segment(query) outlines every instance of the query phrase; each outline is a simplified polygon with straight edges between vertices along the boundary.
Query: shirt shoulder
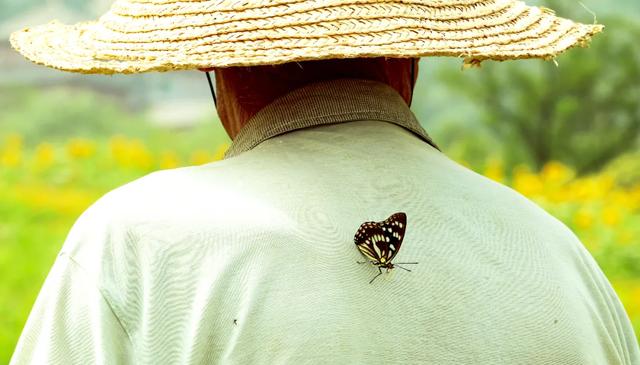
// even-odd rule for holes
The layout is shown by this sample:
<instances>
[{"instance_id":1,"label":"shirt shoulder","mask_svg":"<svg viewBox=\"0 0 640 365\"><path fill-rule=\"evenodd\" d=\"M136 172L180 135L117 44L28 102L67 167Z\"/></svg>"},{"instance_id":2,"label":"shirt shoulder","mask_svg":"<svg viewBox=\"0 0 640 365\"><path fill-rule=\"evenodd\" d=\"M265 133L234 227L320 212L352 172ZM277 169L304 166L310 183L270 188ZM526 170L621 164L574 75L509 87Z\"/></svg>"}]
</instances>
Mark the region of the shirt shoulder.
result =
<instances>
[{"instance_id":1,"label":"shirt shoulder","mask_svg":"<svg viewBox=\"0 0 640 365\"><path fill-rule=\"evenodd\" d=\"M591 350L596 349L603 362L621 364L640 364L640 351L632 325L618 296L609 280L593 256L571 228L530 199L512 188L494 181L469 170L480 192L484 193L482 198L477 198L484 202L487 209L484 214L495 215L497 220L505 219L516 238L521 231L536 236L537 248L546 250L544 257L547 262L553 262L554 270L544 274L554 274L546 284L551 288L553 282L560 280L566 284L566 301L574 313L583 313L579 317L584 321L576 324L576 328L580 327L583 334L583 340ZM523 251L533 248L527 245L519 248Z\"/></svg>"},{"instance_id":2,"label":"shirt shoulder","mask_svg":"<svg viewBox=\"0 0 640 365\"><path fill-rule=\"evenodd\" d=\"M124 254L134 253L141 240L150 239L169 241L179 240L190 234L197 227L210 227L213 231L218 227L227 227L242 216L246 209L264 209L240 192L232 174L228 172L237 170L227 168L231 161L217 161L204 165L183 167L152 172L107 192L87 208L77 219L69 232L60 253L68 254L84 267L91 268L104 261L104 257L114 257L115 251Z\"/></svg>"}]
</instances>

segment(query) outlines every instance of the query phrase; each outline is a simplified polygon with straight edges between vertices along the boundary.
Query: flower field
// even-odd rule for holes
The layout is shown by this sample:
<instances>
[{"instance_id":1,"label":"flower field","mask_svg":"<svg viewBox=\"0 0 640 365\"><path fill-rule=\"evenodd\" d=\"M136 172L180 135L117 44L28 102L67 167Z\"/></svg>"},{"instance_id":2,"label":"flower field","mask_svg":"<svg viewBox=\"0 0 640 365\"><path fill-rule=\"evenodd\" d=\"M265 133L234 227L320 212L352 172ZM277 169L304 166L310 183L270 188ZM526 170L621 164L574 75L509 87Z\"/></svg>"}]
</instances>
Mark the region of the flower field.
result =
<instances>
[{"instance_id":1,"label":"flower field","mask_svg":"<svg viewBox=\"0 0 640 365\"><path fill-rule=\"evenodd\" d=\"M220 159L228 145L185 152L165 148L171 144L146 145L142 140L119 135L100 140L76 138L65 141L26 146L21 136L13 134L0 141L0 363L7 362L37 294L72 224L85 209L107 191L155 170L188 165L196 165ZM524 165L507 172L499 160L490 160L477 171L518 191L533 200L573 229L598 262L614 286L634 324L635 332L640 334L640 184L621 184L613 174L605 172L592 176L576 177L573 170L558 162L547 163L540 171L532 171Z\"/></svg>"}]
</instances>

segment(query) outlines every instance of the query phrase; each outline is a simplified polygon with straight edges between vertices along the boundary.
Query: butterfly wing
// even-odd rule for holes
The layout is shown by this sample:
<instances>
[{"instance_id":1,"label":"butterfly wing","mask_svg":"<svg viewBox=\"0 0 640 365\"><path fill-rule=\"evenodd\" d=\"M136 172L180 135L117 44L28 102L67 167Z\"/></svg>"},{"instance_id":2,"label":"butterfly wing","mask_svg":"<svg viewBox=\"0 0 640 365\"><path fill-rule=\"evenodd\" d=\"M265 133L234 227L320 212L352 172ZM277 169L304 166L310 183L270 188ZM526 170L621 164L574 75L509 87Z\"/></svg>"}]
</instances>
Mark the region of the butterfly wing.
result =
<instances>
[{"instance_id":1,"label":"butterfly wing","mask_svg":"<svg viewBox=\"0 0 640 365\"><path fill-rule=\"evenodd\" d=\"M406 214L401 212L394 214L384 221L380 222L366 222L361 225L354 238L355 244L362 254L376 263L385 264L391 261L398 251L403 239L406 226Z\"/></svg>"},{"instance_id":2,"label":"butterfly wing","mask_svg":"<svg viewBox=\"0 0 640 365\"><path fill-rule=\"evenodd\" d=\"M386 247L385 251L389 254L383 258L387 262L392 261L400 248L404 238L406 227L406 214L402 212L399 212L392 215L387 219L381 223L381 227L388 240L386 240Z\"/></svg>"},{"instance_id":3,"label":"butterfly wing","mask_svg":"<svg viewBox=\"0 0 640 365\"><path fill-rule=\"evenodd\" d=\"M380 258L373 246L374 243L373 238L378 236L381 232L381 228L377 222L363 222L354 237L354 241L357 247L362 254L370 260L375 262L379 262Z\"/></svg>"}]
</instances>

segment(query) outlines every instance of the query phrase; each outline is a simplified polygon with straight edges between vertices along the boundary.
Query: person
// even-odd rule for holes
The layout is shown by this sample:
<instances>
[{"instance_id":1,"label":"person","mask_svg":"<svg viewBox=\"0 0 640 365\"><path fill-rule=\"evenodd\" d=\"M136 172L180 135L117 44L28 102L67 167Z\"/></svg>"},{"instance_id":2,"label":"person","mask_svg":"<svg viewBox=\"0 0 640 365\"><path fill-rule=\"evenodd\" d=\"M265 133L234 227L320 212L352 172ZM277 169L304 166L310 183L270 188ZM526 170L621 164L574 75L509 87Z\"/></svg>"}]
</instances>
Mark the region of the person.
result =
<instances>
[{"instance_id":1,"label":"person","mask_svg":"<svg viewBox=\"0 0 640 365\"><path fill-rule=\"evenodd\" d=\"M221 161L154 172L107 193L87 209L74 224L38 296L10 364L76 364L99 363L172 364L302 364L306 363L459 364L640 364L640 353L628 316L604 273L571 230L519 193L471 171L445 156L410 110L419 56L468 54L467 66L486 59L549 58L602 30L600 25L581 25L518 2L437 2L257 1L238 2L118 2L97 22L69 26L53 23L12 34L12 45L32 61L68 71L102 73L196 69L215 72L216 109L233 143Z\"/></svg>"}]
</instances>

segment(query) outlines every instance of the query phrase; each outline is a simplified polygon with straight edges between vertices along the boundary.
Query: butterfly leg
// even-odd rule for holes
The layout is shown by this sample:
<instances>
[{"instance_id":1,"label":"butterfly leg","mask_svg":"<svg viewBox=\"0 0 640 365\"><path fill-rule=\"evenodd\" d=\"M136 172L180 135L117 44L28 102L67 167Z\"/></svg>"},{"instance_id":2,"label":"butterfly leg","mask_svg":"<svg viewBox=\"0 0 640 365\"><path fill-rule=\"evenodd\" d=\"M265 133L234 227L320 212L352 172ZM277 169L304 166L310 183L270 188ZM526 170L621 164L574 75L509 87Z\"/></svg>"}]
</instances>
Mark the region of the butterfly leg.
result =
<instances>
[{"instance_id":1,"label":"butterfly leg","mask_svg":"<svg viewBox=\"0 0 640 365\"><path fill-rule=\"evenodd\" d=\"M371 280L369 283L370 284L379 276L382 274L382 271L380 267L378 267L379 273L380 274L378 274L372 279Z\"/></svg>"}]
</instances>

